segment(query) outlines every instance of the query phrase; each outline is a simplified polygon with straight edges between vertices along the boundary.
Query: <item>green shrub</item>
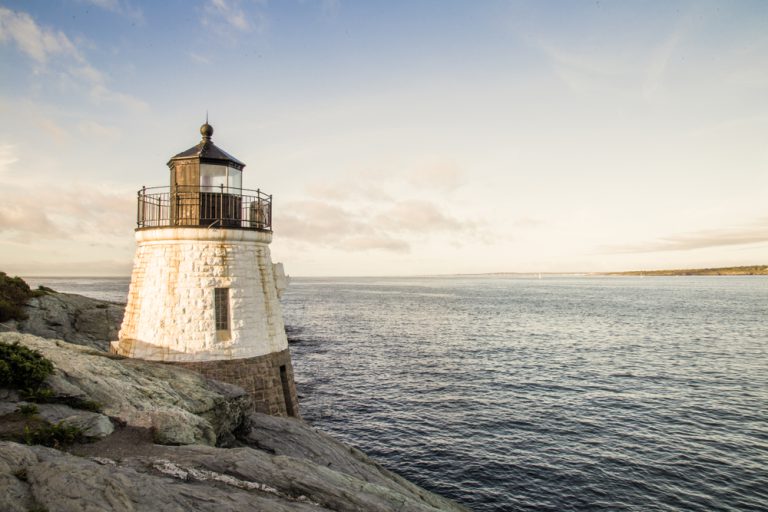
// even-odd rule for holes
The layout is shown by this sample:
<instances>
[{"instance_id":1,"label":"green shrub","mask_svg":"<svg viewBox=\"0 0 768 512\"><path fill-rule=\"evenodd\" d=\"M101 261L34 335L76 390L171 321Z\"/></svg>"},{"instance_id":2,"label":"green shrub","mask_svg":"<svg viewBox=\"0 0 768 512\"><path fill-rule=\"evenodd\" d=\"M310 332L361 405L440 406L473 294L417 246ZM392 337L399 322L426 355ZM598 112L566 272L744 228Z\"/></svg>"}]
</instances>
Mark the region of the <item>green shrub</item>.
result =
<instances>
[{"instance_id":1,"label":"green shrub","mask_svg":"<svg viewBox=\"0 0 768 512\"><path fill-rule=\"evenodd\" d=\"M102 408L102 404L93 400L78 400L76 403L72 404L76 408L92 412L101 412Z\"/></svg>"},{"instance_id":2,"label":"green shrub","mask_svg":"<svg viewBox=\"0 0 768 512\"><path fill-rule=\"evenodd\" d=\"M37 391L45 378L53 372L54 368L52 363L41 354L18 343L9 344L0 342L0 387Z\"/></svg>"},{"instance_id":3,"label":"green shrub","mask_svg":"<svg viewBox=\"0 0 768 512\"><path fill-rule=\"evenodd\" d=\"M55 448L72 444L77 441L83 439L83 433L80 428L59 422L59 423L42 426L33 430L25 426L24 437L24 442L29 445L42 445Z\"/></svg>"},{"instance_id":4,"label":"green shrub","mask_svg":"<svg viewBox=\"0 0 768 512\"><path fill-rule=\"evenodd\" d=\"M36 388L27 388L21 391L21 395L23 399L31 402L46 403L52 401L54 394L52 390L48 387L40 386Z\"/></svg>"},{"instance_id":5,"label":"green shrub","mask_svg":"<svg viewBox=\"0 0 768 512\"><path fill-rule=\"evenodd\" d=\"M0 322L4 322L10 320L25 320L27 316L23 310L23 307L30 298L35 295L25 281L19 277L10 277L3 272L0 272Z\"/></svg>"},{"instance_id":6,"label":"green shrub","mask_svg":"<svg viewBox=\"0 0 768 512\"><path fill-rule=\"evenodd\" d=\"M28 416L33 416L39 413L39 410L36 404L24 404L18 406L16 410L23 415Z\"/></svg>"}]
</instances>

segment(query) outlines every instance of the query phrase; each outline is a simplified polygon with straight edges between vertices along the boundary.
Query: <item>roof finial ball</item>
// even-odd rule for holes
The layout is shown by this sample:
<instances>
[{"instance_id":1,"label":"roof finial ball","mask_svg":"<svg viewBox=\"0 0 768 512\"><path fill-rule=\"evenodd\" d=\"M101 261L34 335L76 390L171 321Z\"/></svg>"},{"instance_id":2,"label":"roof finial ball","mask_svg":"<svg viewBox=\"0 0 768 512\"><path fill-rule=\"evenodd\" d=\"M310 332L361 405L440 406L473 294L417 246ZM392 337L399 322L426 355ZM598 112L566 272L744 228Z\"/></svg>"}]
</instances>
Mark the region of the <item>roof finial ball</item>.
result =
<instances>
[{"instance_id":1,"label":"roof finial ball","mask_svg":"<svg viewBox=\"0 0 768 512\"><path fill-rule=\"evenodd\" d=\"M213 127L206 121L207 122L200 127L200 132L202 135L204 140L210 140L213 134L214 130Z\"/></svg>"}]
</instances>

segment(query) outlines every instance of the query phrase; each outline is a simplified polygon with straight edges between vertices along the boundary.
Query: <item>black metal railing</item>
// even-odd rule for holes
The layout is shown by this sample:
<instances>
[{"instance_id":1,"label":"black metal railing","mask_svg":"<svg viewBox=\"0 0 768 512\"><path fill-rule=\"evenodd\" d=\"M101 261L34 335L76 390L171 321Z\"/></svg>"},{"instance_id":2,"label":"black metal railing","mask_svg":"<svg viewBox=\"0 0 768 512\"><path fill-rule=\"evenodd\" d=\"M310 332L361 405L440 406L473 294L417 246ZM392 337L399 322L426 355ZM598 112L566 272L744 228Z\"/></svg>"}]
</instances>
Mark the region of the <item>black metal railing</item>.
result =
<instances>
[{"instance_id":1,"label":"black metal railing","mask_svg":"<svg viewBox=\"0 0 768 512\"><path fill-rule=\"evenodd\" d=\"M272 219L272 197L259 190L251 190L221 186L180 186L142 188L138 193L137 224L138 228L178 227L227 228L271 231Z\"/></svg>"}]
</instances>

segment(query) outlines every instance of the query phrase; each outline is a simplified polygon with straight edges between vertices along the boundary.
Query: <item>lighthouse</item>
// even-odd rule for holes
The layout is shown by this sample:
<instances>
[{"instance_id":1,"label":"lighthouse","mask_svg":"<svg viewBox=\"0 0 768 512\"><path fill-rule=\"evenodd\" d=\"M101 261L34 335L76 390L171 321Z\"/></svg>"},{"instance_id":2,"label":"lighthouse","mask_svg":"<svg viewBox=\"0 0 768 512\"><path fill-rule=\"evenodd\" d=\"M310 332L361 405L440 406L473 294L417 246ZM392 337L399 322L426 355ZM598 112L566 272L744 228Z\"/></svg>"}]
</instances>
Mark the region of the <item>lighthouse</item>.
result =
<instances>
[{"instance_id":1,"label":"lighthouse","mask_svg":"<svg viewBox=\"0 0 768 512\"><path fill-rule=\"evenodd\" d=\"M124 356L185 366L208 377L240 386L251 394L256 411L278 416L299 416L299 411L291 361L279 299L285 280L281 264L272 264L269 246L272 239L272 196L262 191L243 189L244 163L213 143L213 127L206 122L200 129L202 139L197 145L169 159L170 180L168 186L138 190L136 240L136 250L126 310L118 340L112 343L112 352Z\"/></svg>"}]
</instances>

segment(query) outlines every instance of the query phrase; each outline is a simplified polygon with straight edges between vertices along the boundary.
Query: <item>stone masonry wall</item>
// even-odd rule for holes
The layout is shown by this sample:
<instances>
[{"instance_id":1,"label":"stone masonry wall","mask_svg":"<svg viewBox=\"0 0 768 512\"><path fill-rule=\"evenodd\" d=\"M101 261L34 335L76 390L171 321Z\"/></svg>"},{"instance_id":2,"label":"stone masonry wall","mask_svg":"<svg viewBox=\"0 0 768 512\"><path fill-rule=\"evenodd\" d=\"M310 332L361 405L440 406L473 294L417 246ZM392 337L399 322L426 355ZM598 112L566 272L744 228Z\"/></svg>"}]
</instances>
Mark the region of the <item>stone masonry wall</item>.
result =
<instances>
[{"instance_id":1,"label":"stone masonry wall","mask_svg":"<svg viewBox=\"0 0 768 512\"><path fill-rule=\"evenodd\" d=\"M271 233L229 229L161 228L136 231L137 247L125 316L119 336L119 342L112 345L115 351L125 356L164 361L206 361L224 359L250 358L283 351L287 349L281 306L278 299L269 248ZM228 339L216 334L214 314L214 290L218 287L230 288L230 334Z\"/></svg>"},{"instance_id":2,"label":"stone masonry wall","mask_svg":"<svg viewBox=\"0 0 768 512\"><path fill-rule=\"evenodd\" d=\"M252 358L245 359L172 363L198 372L209 378L222 381L242 387L253 397L255 411L276 416L289 416L300 417L298 400L294 380L293 371L289 349L280 352ZM285 381L287 385L287 394L284 388L280 370L281 366L285 366Z\"/></svg>"}]
</instances>

